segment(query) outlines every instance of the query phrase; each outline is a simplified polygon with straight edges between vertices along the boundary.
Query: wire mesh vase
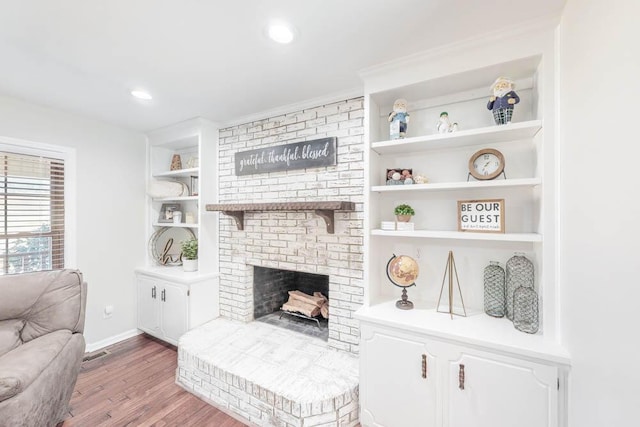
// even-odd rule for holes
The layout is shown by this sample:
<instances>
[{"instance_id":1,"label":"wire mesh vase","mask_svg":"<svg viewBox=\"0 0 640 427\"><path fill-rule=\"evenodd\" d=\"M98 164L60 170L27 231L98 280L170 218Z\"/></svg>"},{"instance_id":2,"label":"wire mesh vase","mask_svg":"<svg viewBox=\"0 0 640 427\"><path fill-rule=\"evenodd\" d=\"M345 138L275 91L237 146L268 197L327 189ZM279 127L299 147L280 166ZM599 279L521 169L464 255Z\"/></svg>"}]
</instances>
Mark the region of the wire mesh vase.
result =
<instances>
[{"instance_id":1,"label":"wire mesh vase","mask_svg":"<svg viewBox=\"0 0 640 427\"><path fill-rule=\"evenodd\" d=\"M518 287L514 293L514 312L513 323L516 329L526 333L535 334L539 328L538 296L534 289L529 287Z\"/></svg>"},{"instance_id":2,"label":"wire mesh vase","mask_svg":"<svg viewBox=\"0 0 640 427\"><path fill-rule=\"evenodd\" d=\"M498 262L490 261L490 265L484 268L484 309L485 313L493 317L503 317L505 314L506 293L505 286L505 270L500 266Z\"/></svg>"},{"instance_id":3,"label":"wire mesh vase","mask_svg":"<svg viewBox=\"0 0 640 427\"><path fill-rule=\"evenodd\" d=\"M506 315L509 320L513 320L514 308L514 293L517 288L522 287L534 289L534 268L532 262L521 253L517 253L507 261L506 266Z\"/></svg>"}]
</instances>

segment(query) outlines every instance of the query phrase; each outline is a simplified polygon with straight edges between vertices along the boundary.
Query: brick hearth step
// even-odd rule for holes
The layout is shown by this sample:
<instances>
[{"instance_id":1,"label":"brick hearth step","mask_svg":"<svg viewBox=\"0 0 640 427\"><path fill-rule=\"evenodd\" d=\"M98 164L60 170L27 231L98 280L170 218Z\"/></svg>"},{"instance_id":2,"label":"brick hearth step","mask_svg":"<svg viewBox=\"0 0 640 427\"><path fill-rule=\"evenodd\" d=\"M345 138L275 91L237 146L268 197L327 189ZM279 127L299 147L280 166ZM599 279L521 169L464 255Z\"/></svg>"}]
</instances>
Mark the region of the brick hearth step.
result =
<instances>
[{"instance_id":1,"label":"brick hearth step","mask_svg":"<svg viewBox=\"0 0 640 427\"><path fill-rule=\"evenodd\" d=\"M260 322L245 323L219 318L192 330L181 337L178 346L178 366L176 382L190 392L228 412L233 412L257 426L306 427L358 426L358 361L356 356L329 348L323 340Z\"/></svg>"}]
</instances>

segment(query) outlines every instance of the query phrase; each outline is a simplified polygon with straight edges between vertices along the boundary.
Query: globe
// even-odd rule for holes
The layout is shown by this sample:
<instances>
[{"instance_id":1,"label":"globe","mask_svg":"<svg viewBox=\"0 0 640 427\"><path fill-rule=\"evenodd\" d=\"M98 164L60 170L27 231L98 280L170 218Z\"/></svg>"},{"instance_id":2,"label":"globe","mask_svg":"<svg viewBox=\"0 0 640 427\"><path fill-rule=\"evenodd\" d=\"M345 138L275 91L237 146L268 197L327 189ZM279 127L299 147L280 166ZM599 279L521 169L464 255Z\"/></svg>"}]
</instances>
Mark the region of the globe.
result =
<instances>
[{"instance_id":1,"label":"globe","mask_svg":"<svg viewBox=\"0 0 640 427\"><path fill-rule=\"evenodd\" d=\"M397 256L394 254L387 263L387 275L390 281L395 285L403 288L401 300L396 301L396 307L405 310L413 309L413 303L408 300L406 287L414 286L419 273L419 268L417 262L411 257L404 255Z\"/></svg>"},{"instance_id":2,"label":"globe","mask_svg":"<svg viewBox=\"0 0 640 427\"><path fill-rule=\"evenodd\" d=\"M408 287L414 285L419 273L419 267L416 261L411 257L404 255L396 256L394 255L390 260L387 266L387 274L391 282L395 285L401 287Z\"/></svg>"}]
</instances>

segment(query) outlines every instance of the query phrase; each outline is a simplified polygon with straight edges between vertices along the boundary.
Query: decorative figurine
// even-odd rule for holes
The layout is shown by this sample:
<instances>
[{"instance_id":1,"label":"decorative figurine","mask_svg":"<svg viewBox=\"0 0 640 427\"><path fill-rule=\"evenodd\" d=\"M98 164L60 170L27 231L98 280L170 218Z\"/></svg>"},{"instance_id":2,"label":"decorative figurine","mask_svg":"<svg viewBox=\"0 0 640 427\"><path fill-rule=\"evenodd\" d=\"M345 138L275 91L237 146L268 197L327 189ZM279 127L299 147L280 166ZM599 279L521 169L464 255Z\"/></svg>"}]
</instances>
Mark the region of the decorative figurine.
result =
<instances>
[{"instance_id":1,"label":"decorative figurine","mask_svg":"<svg viewBox=\"0 0 640 427\"><path fill-rule=\"evenodd\" d=\"M172 157L170 168L171 171L179 170L182 169L181 156L178 154L174 154Z\"/></svg>"},{"instance_id":2,"label":"decorative figurine","mask_svg":"<svg viewBox=\"0 0 640 427\"><path fill-rule=\"evenodd\" d=\"M493 94L488 101L487 108L493 112L495 123L499 125L510 123L513 115L514 105L520 102L520 99L514 91L515 85L513 81L504 77L498 77L491 87Z\"/></svg>"},{"instance_id":3,"label":"decorative figurine","mask_svg":"<svg viewBox=\"0 0 640 427\"><path fill-rule=\"evenodd\" d=\"M198 157L194 155L189 158L186 163L187 168L197 168L199 165L199 159Z\"/></svg>"},{"instance_id":4,"label":"decorative figurine","mask_svg":"<svg viewBox=\"0 0 640 427\"><path fill-rule=\"evenodd\" d=\"M407 125L410 119L410 116L407 112L407 101L404 99L397 99L394 103L393 107L393 111L389 115L388 120L390 123L390 139L397 139L404 138L406 134L407 129Z\"/></svg>"},{"instance_id":5,"label":"decorative figurine","mask_svg":"<svg viewBox=\"0 0 640 427\"><path fill-rule=\"evenodd\" d=\"M428 183L428 179L426 176L419 174L417 175L415 175L413 179L415 184L424 184Z\"/></svg>"},{"instance_id":6,"label":"decorative figurine","mask_svg":"<svg viewBox=\"0 0 640 427\"><path fill-rule=\"evenodd\" d=\"M439 134L455 132L458 128L458 123L451 123L447 112L442 112L440 115L439 121L437 125L437 130Z\"/></svg>"}]
</instances>

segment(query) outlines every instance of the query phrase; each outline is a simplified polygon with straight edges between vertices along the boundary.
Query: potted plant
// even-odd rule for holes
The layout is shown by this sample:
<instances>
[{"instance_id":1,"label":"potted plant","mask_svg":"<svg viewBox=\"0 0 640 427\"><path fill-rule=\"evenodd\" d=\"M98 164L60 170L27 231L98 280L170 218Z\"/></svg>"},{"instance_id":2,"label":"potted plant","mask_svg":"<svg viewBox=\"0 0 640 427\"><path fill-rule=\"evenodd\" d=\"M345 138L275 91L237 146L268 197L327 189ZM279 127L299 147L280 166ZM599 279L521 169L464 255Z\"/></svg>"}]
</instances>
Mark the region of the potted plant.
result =
<instances>
[{"instance_id":1,"label":"potted plant","mask_svg":"<svg viewBox=\"0 0 640 427\"><path fill-rule=\"evenodd\" d=\"M194 238L181 242L182 256L183 270L186 272L192 272L198 270L198 240Z\"/></svg>"},{"instance_id":2,"label":"potted plant","mask_svg":"<svg viewBox=\"0 0 640 427\"><path fill-rule=\"evenodd\" d=\"M412 219L411 218L415 213L414 209L409 205L405 204L401 204L401 205L396 206L394 210L394 214L396 215L398 223L399 222L408 222Z\"/></svg>"}]
</instances>

